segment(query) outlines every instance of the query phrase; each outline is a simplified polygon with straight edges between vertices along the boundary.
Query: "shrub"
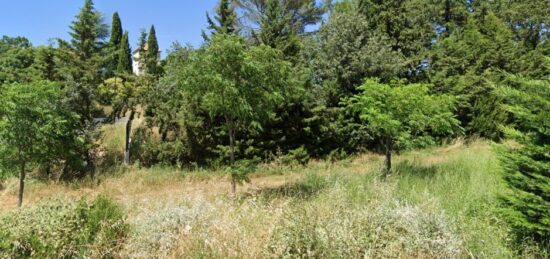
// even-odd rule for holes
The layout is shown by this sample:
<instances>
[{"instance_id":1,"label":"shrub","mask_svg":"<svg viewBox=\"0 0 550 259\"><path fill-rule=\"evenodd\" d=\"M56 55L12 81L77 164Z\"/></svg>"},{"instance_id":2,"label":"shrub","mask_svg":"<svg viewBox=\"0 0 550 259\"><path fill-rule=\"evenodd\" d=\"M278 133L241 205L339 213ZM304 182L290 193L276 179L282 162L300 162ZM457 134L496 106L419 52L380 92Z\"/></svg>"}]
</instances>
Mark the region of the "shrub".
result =
<instances>
[{"instance_id":1,"label":"shrub","mask_svg":"<svg viewBox=\"0 0 550 259\"><path fill-rule=\"evenodd\" d=\"M282 160L283 164L290 165L305 165L309 162L310 158L310 157L307 150L302 146L302 147L292 150L289 151L286 155L282 157Z\"/></svg>"},{"instance_id":2,"label":"shrub","mask_svg":"<svg viewBox=\"0 0 550 259\"><path fill-rule=\"evenodd\" d=\"M84 200L78 202L56 201L47 202L31 208L27 208L7 214L0 219L0 258L66 258L85 257L104 258L113 257L126 235L128 227L124 221L122 210L110 200L101 196L90 203Z\"/></svg>"}]
</instances>

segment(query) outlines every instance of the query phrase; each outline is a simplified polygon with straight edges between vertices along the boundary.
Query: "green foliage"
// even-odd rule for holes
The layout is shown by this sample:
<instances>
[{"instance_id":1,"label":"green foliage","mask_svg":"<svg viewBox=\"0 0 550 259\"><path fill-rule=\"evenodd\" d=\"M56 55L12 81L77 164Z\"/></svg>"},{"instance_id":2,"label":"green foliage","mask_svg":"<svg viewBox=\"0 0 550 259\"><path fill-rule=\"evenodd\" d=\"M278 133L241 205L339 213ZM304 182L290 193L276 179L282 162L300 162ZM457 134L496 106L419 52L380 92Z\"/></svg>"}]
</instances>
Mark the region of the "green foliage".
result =
<instances>
[{"instance_id":1,"label":"green foliage","mask_svg":"<svg viewBox=\"0 0 550 259\"><path fill-rule=\"evenodd\" d=\"M322 21L322 17L331 5L327 1L323 1L322 5L317 3L319 1L311 0L238 0L239 12L242 12L245 23L249 23L255 25L260 25L265 22L264 19L269 16L274 17L276 9L279 9L279 18L285 17L288 23L285 25L300 35L306 33L306 26L315 25ZM279 7L275 8L274 9L275 5ZM277 27L281 25L274 25Z\"/></svg>"},{"instance_id":2,"label":"green foliage","mask_svg":"<svg viewBox=\"0 0 550 259\"><path fill-rule=\"evenodd\" d=\"M86 0L84 5L77 16L75 21L70 25L71 30L70 35L72 37L71 42L79 56L83 60L89 59L103 47L104 43L103 41L108 34L107 25L103 23L102 15L95 8L92 0Z\"/></svg>"},{"instance_id":3,"label":"green foliage","mask_svg":"<svg viewBox=\"0 0 550 259\"><path fill-rule=\"evenodd\" d=\"M450 136L460 132L459 122L453 117L454 101L452 97L443 95L439 96L430 94L427 86L418 84L408 85L396 85L392 86L380 83L371 79L366 82L360 89L362 93L349 99L348 103L350 108L360 114L361 119L365 122L368 129L373 136L390 145L395 145L396 151L408 146L417 138L441 137Z\"/></svg>"},{"instance_id":4,"label":"green foliage","mask_svg":"<svg viewBox=\"0 0 550 259\"><path fill-rule=\"evenodd\" d=\"M65 165L65 171L78 170L82 167L82 161L74 154L82 149L82 141L78 135L78 117L75 113L68 111L62 102L60 102L61 92L57 84L45 81L40 81L27 84L15 84L7 85L0 98L0 142L5 145L3 149L5 156L2 157L3 163L8 163L19 166L22 182L25 178L25 172L36 165L43 165L50 169L56 165Z\"/></svg>"},{"instance_id":5,"label":"green foliage","mask_svg":"<svg viewBox=\"0 0 550 259\"><path fill-rule=\"evenodd\" d=\"M329 106L337 106L341 98L357 93L356 87L362 84L365 78L370 77L381 78L385 83L399 76L405 67L400 53L392 50L388 38L370 30L368 20L361 15L355 13L345 14L333 14L328 23L321 27L319 34L319 50L315 50L315 69L322 84L324 98Z\"/></svg>"},{"instance_id":6,"label":"green foliage","mask_svg":"<svg viewBox=\"0 0 550 259\"><path fill-rule=\"evenodd\" d=\"M117 68L117 73L122 74L132 74L132 53L129 42L128 36L128 32L125 32L120 43L120 49L117 51L119 52Z\"/></svg>"},{"instance_id":7,"label":"green foliage","mask_svg":"<svg viewBox=\"0 0 550 259\"><path fill-rule=\"evenodd\" d=\"M248 49L240 37L225 35L214 35L206 49L196 52L182 72L180 85L183 96L188 99L190 103L198 102L202 110L206 111L211 119L222 118L229 138L231 164L235 158L235 140L236 132L243 127L248 127L252 130L262 130L261 123L267 119L288 90L291 68L288 62L283 61L280 52L265 46L261 46Z\"/></svg>"},{"instance_id":8,"label":"green foliage","mask_svg":"<svg viewBox=\"0 0 550 259\"><path fill-rule=\"evenodd\" d=\"M274 48L279 49L283 52L285 58L290 59L296 58L300 51L299 40L297 35L295 26L291 23L293 14L285 10L285 6L278 0L269 0L265 9L259 19L259 33L253 33L253 37L260 43Z\"/></svg>"},{"instance_id":9,"label":"green foliage","mask_svg":"<svg viewBox=\"0 0 550 259\"><path fill-rule=\"evenodd\" d=\"M114 12L112 18L111 31L109 43L110 45L115 47L119 46L122 41L123 33L123 31L120 18L118 12Z\"/></svg>"},{"instance_id":10,"label":"green foliage","mask_svg":"<svg viewBox=\"0 0 550 259\"><path fill-rule=\"evenodd\" d=\"M12 38L4 36L0 40L0 85L6 83L20 82L22 83L31 81L36 78L36 73L33 67L35 56L35 51L29 41L25 38L20 37Z\"/></svg>"},{"instance_id":11,"label":"green foliage","mask_svg":"<svg viewBox=\"0 0 550 259\"><path fill-rule=\"evenodd\" d=\"M349 108L358 113L371 135L380 141L386 155L387 175L391 172L391 156L392 152L401 150L417 143L429 141L434 137L446 137L455 135L461 131L458 120L453 116L454 102L453 97L442 95L437 96L430 94L427 86L418 84L390 86L371 79L359 88L362 93L350 98L347 102Z\"/></svg>"},{"instance_id":12,"label":"green foliage","mask_svg":"<svg viewBox=\"0 0 550 259\"><path fill-rule=\"evenodd\" d=\"M0 257L34 258L38 257L47 258L87 257L106 258L112 258L120 248L128 232L128 228L121 208L109 199L100 196L90 203L84 200L77 202L57 201L47 202L37 206L6 214L1 217L0 224Z\"/></svg>"},{"instance_id":13,"label":"green foliage","mask_svg":"<svg viewBox=\"0 0 550 259\"><path fill-rule=\"evenodd\" d=\"M505 99L504 107L510 116L511 124L502 128L507 135L519 142L519 146L509 148L503 147L501 154L506 173L506 179L513 190L511 194L505 197L506 204L509 208L507 215L521 237L531 237L547 246L550 235L550 195L550 131L550 83L546 80L531 80L511 75L498 91Z\"/></svg>"},{"instance_id":14,"label":"green foliage","mask_svg":"<svg viewBox=\"0 0 550 259\"><path fill-rule=\"evenodd\" d=\"M292 150L290 150L287 154L282 157L282 161L284 164L291 165L297 164L298 165L305 165L309 162L310 158L308 152L304 147L302 147Z\"/></svg>"},{"instance_id":15,"label":"green foliage","mask_svg":"<svg viewBox=\"0 0 550 259\"><path fill-rule=\"evenodd\" d=\"M209 31L212 35L219 34L232 34L237 32L237 14L234 7L232 0L220 0L216 9L216 14L213 20L208 13L206 14L208 26ZM209 40L209 36L203 31L203 37L205 40Z\"/></svg>"},{"instance_id":16,"label":"green foliage","mask_svg":"<svg viewBox=\"0 0 550 259\"><path fill-rule=\"evenodd\" d=\"M490 12L481 19L470 19L464 27L454 30L450 36L437 43L431 57L432 69L432 81L436 86L439 92L458 96L457 115L468 134L476 134L494 139L498 139L501 135L496 125L502 123L504 115L498 104L500 100L494 93L494 88L487 78L495 78L493 71L515 71L517 67L517 45L513 40L512 34L505 24Z\"/></svg>"},{"instance_id":17,"label":"green foliage","mask_svg":"<svg viewBox=\"0 0 550 259\"><path fill-rule=\"evenodd\" d=\"M146 58L146 70L148 74L156 77L160 76L161 71L159 66L160 52L155 29L153 24L150 29L148 34Z\"/></svg>"},{"instance_id":18,"label":"green foliage","mask_svg":"<svg viewBox=\"0 0 550 259\"><path fill-rule=\"evenodd\" d=\"M526 48L531 50L535 48L545 41L548 41L550 19L548 16L548 12L550 12L550 2L547 0L535 1L537 0L531 0L517 1L505 0L499 5L489 6L486 8L491 8L505 21L510 25L517 39L521 41Z\"/></svg>"},{"instance_id":19,"label":"green foliage","mask_svg":"<svg viewBox=\"0 0 550 259\"><path fill-rule=\"evenodd\" d=\"M118 12L115 12L112 17L111 29L110 38L106 49L108 53L106 54L108 57L105 66L105 77L112 77L117 69L119 65L119 60L121 59L119 49L125 46L121 44L123 36L123 31L120 18Z\"/></svg>"},{"instance_id":20,"label":"green foliage","mask_svg":"<svg viewBox=\"0 0 550 259\"><path fill-rule=\"evenodd\" d=\"M429 11L430 6L427 1L419 0L389 0L385 1L367 0L359 0L357 4L357 11L361 14L366 17L370 30L379 32L384 37L388 38L391 50L398 51L404 55L404 64L407 70L400 76L414 81L424 78L424 64L432 41L436 35L433 28L432 18Z\"/></svg>"}]
</instances>

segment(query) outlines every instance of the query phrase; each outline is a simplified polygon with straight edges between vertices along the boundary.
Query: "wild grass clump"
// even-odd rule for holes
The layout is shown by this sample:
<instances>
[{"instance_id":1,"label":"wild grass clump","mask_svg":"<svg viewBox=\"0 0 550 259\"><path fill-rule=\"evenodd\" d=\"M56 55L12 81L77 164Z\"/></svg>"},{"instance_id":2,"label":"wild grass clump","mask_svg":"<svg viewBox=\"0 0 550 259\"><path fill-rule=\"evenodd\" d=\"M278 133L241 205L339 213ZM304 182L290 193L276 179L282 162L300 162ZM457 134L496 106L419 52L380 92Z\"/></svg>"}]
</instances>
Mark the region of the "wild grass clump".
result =
<instances>
[{"instance_id":1,"label":"wild grass clump","mask_svg":"<svg viewBox=\"0 0 550 259\"><path fill-rule=\"evenodd\" d=\"M137 218L132 221L133 228L128 242L123 252L123 257L140 258L163 258L167 257L178 243L180 238L184 235L189 233L192 229L198 227L196 225L201 223L200 218L204 218L211 214L212 208L210 204L206 202L195 201L192 206L183 204L176 206L157 209L153 211L143 211L139 214L143 216Z\"/></svg>"},{"instance_id":2,"label":"wild grass clump","mask_svg":"<svg viewBox=\"0 0 550 259\"><path fill-rule=\"evenodd\" d=\"M85 257L102 258L115 256L123 243L128 229L122 210L108 198L100 196L90 203L85 200L77 202L72 202L58 200L46 202L36 206L9 213L0 217L0 258L70 258Z\"/></svg>"},{"instance_id":3,"label":"wild grass clump","mask_svg":"<svg viewBox=\"0 0 550 259\"><path fill-rule=\"evenodd\" d=\"M347 186L337 183L331 190L306 206L297 206L289 211L278 224L276 229L270 240L268 249L265 255L272 254L279 257L301 258L305 257L322 258L353 258L366 257L370 258L405 257L451 258L461 255L463 247L462 243L454 228L444 214L399 202L387 195L391 193L377 187L373 187L386 193L380 196L362 204L354 204L348 200Z\"/></svg>"}]
</instances>

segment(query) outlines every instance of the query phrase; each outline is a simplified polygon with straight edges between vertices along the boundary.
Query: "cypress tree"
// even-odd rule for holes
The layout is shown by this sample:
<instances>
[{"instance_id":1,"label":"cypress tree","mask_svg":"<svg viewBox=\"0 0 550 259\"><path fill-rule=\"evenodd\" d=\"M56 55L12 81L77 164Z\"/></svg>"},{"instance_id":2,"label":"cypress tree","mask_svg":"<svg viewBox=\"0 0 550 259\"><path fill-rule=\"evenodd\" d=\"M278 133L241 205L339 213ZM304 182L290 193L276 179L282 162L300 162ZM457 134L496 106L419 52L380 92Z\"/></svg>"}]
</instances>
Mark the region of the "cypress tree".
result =
<instances>
[{"instance_id":1,"label":"cypress tree","mask_svg":"<svg viewBox=\"0 0 550 259\"><path fill-rule=\"evenodd\" d=\"M123 32L120 18L118 12L115 12L112 17L111 34L108 51L109 51L108 55L109 57L107 61L105 75L107 77L111 77L114 75L114 71L118 69L118 61L120 60L119 53L119 49L121 49L121 43Z\"/></svg>"},{"instance_id":2,"label":"cypress tree","mask_svg":"<svg viewBox=\"0 0 550 259\"><path fill-rule=\"evenodd\" d=\"M217 34L232 34L238 32L236 27L237 23L237 15L234 8L233 4L231 0L221 0L216 10L216 14L213 20L207 12L206 17L207 15L208 28L212 35ZM209 37L203 31L203 38L208 41Z\"/></svg>"},{"instance_id":3,"label":"cypress tree","mask_svg":"<svg viewBox=\"0 0 550 259\"><path fill-rule=\"evenodd\" d=\"M140 32L140 36L138 42L138 53L139 55L136 61L137 62L138 62L139 67L139 71L145 71L147 67L147 52L145 48L147 44L148 35L145 29L142 28Z\"/></svg>"},{"instance_id":4,"label":"cypress tree","mask_svg":"<svg viewBox=\"0 0 550 259\"><path fill-rule=\"evenodd\" d=\"M110 42L109 42L111 46L119 46L122 40L123 32L121 24L121 21L118 12L113 13L112 21L111 34Z\"/></svg>"},{"instance_id":5,"label":"cypress tree","mask_svg":"<svg viewBox=\"0 0 550 259\"><path fill-rule=\"evenodd\" d=\"M159 72L158 63L159 47L156 35L156 33L154 25L152 25L150 29L147 42L146 65L147 69L147 73L148 73L152 75L158 75Z\"/></svg>"},{"instance_id":6,"label":"cypress tree","mask_svg":"<svg viewBox=\"0 0 550 259\"><path fill-rule=\"evenodd\" d=\"M128 37L128 32L124 32L120 45L118 62L117 71L118 73L125 74L131 74L132 72L132 61L131 50Z\"/></svg>"}]
</instances>

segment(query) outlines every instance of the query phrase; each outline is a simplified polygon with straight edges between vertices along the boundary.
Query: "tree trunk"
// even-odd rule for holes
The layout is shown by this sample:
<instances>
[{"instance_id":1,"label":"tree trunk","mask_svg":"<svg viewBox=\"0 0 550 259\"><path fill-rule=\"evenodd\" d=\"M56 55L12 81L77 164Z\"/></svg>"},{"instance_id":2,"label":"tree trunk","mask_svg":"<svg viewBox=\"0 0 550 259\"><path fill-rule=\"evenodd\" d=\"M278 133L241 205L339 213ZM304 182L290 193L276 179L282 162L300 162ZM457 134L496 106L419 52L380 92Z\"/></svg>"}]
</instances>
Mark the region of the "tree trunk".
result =
<instances>
[{"instance_id":1,"label":"tree trunk","mask_svg":"<svg viewBox=\"0 0 550 259\"><path fill-rule=\"evenodd\" d=\"M392 158L392 154L391 150L387 149L386 150L386 155L385 153L386 159L385 157L386 173L386 178L389 178L391 176L392 168L392 164L391 160Z\"/></svg>"},{"instance_id":2,"label":"tree trunk","mask_svg":"<svg viewBox=\"0 0 550 259\"><path fill-rule=\"evenodd\" d=\"M131 161L130 160L130 149L131 141L130 134L131 136L132 123L135 115L135 111L132 109L126 125L126 132L125 143L124 160L124 164L127 166L129 166Z\"/></svg>"},{"instance_id":3,"label":"tree trunk","mask_svg":"<svg viewBox=\"0 0 550 259\"><path fill-rule=\"evenodd\" d=\"M22 207L24 189L25 173L25 161L20 161L20 171L19 188L18 203L18 207Z\"/></svg>"},{"instance_id":4,"label":"tree trunk","mask_svg":"<svg viewBox=\"0 0 550 259\"><path fill-rule=\"evenodd\" d=\"M235 139L235 130L233 126L233 122L231 121L230 120L228 129L229 128L230 148L230 161L231 167L233 167L235 162L235 149L234 145ZM236 181L235 177L232 172L232 190L232 195L235 196L236 194Z\"/></svg>"},{"instance_id":5,"label":"tree trunk","mask_svg":"<svg viewBox=\"0 0 550 259\"><path fill-rule=\"evenodd\" d=\"M385 158L386 174L386 178L388 178L391 176L392 170L392 160L391 162L392 156L392 141L389 139L387 139L385 145Z\"/></svg>"}]
</instances>

